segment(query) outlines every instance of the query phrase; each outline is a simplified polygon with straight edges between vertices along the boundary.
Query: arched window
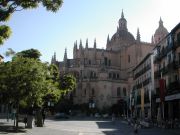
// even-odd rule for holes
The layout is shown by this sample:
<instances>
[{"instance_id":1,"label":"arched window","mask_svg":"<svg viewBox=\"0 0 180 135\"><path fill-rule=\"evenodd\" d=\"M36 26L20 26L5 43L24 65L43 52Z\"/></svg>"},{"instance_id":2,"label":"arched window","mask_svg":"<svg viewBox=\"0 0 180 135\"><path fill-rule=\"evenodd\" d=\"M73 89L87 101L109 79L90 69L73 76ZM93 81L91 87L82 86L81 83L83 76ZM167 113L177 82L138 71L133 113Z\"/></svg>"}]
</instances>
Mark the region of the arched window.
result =
<instances>
[{"instance_id":1,"label":"arched window","mask_svg":"<svg viewBox=\"0 0 180 135\"><path fill-rule=\"evenodd\" d=\"M127 93L126 92L126 88L124 86L123 90L123 94L125 97Z\"/></svg>"},{"instance_id":2,"label":"arched window","mask_svg":"<svg viewBox=\"0 0 180 135\"><path fill-rule=\"evenodd\" d=\"M117 74L117 79L119 79L119 74Z\"/></svg>"},{"instance_id":3,"label":"arched window","mask_svg":"<svg viewBox=\"0 0 180 135\"><path fill-rule=\"evenodd\" d=\"M92 88L92 92L91 90L92 94L93 97L95 94L94 88Z\"/></svg>"},{"instance_id":4,"label":"arched window","mask_svg":"<svg viewBox=\"0 0 180 135\"><path fill-rule=\"evenodd\" d=\"M128 55L128 63L130 63L130 55Z\"/></svg>"},{"instance_id":5,"label":"arched window","mask_svg":"<svg viewBox=\"0 0 180 135\"><path fill-rule=\"evenodd\" d=\"M111 65L111 61L110 59L108 63L109 65L110 67Z\"/></svg>"},{"instance_id":6,"label":"arched window","mask_svg":"<svg viewBox=\"0 0 180 135\"><path fill-rule=\"evenodd\" d=\"M84 96L86 96L86 89L84 89Z\"/></svg>"},{"instance_id":7,"label":"arched window","mask_svg":"<svg viewBox=\"0 0 180 135\"><path fill-rule=\"evenodd\" d=\"M109 78L111 78L111 73L109 73Z\"/></svg>"},{"instance_id":8,"label":"arched window","mask_svg":"<svg viewBox=\"0 0 180 135\"><path fill-rule=\"evenodd\" d=\"M121 96L121 90L119 86L117 89L117 97Z\"/></svg>"}]
</instances>

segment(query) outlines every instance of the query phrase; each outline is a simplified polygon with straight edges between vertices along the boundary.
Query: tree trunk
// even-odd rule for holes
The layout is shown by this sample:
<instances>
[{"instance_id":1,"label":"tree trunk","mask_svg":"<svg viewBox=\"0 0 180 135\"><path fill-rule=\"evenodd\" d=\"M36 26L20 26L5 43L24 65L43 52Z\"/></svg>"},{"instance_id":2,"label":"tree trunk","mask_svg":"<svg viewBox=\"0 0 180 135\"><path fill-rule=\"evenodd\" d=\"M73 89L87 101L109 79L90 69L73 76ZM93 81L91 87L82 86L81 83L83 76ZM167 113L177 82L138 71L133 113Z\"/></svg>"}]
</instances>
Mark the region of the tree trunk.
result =
<instances>
[{"instance_id":1,"label":"tree trunk","mask_svg":"<svg viewBox=\"0 0 180 135\"><path fill-rule=\"evenodd\" d=\"M36 113L36 121L37 127L43 127L42 114L41 110L39 108Z\"/></svg>"},{"instance_id":2,"label":"tree trunk","mask_svg":"<svg viewBox=\"0 0 180 135\"><path fill-rule=\"evenodd\" d=\"M17 103L16 112L16 117L15 115L16 119L16 127L15 128L17 132L18 129L18 125L19 113L19 103Z\"/></svg>"},{"instance_id":3,"label":"tree trunk","mask_svg":"<svg viewBox=\"0 0 180 135\"><path fill-rule=\"evenodd\" d=\"M32 128L33 122L33 116L31 115L27 115L27 128Z\"/></svg>"}]
</instances>

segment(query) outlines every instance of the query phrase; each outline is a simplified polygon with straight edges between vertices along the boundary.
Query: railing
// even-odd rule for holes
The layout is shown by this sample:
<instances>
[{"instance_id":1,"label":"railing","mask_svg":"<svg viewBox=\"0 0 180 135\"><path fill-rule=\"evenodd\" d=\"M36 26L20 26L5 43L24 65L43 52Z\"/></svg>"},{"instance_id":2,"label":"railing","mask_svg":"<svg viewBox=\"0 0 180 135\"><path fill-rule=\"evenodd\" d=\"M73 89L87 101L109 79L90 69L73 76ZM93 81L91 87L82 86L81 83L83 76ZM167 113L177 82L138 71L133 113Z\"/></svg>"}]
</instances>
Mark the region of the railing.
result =
<instances>
[{"instance_id":1,"label":"railing","mask_svg":"<svg viewBox=\"0 0 180 135\"><path fill-rule=\"evenodd\" d=\"M152 78L150 78L146 79L143 83L143 87L144 86L150 83L151 79Z\"/></svg>"},{"instance_id":2,"label":"railing","mask_svg":"<svg viewBox=\"0 0 180 135\"><path fill-rule=\"evenodd\" d=\"M167 53L171 51L172 49L172 47L168 46L167 46L163 49L161 49L161 52L157 54L155 58L155 62L158 61L159 61L167 55Z\"/></svg>"},{"instance_id":3,"label":"railing","mask_svg":"<svg viewBox=\"0 0 180 135\"><path fill-rule=\"evenodd\" d=\"M151 69L151 65L150 64L148 65L142 69L142 70L135 74L135 79L142 75L143 74L147 71Z\"/></svg>"},{"instance_id":4,"label":"railing","mask_svg":"<svg viewBox=\"0 0 180 135\"><path fill-rule=\"evenodd\" d=\"M164 75L171 72L171 71L175 71L176 70L180 67L180 63L178 61L174 61L170 63L165 67L164 67L159 70L155 71L154 75L156 79L161 77L161 72L162 74L163 75Z\"/></svg>"}]
</instances>

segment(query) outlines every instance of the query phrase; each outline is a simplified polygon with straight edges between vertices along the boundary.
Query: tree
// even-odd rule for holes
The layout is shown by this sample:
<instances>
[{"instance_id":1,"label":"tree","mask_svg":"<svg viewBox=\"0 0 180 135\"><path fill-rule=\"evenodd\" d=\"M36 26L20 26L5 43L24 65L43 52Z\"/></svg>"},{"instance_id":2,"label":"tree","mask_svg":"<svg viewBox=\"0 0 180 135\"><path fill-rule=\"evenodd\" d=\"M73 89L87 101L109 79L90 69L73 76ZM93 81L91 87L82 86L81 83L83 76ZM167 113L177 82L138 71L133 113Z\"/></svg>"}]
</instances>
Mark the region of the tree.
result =
<instances>
[{"instance_id":1,"label":"tree","mask_svg":"<svg viewBox=\"0 0 180 135\"><path fill-rule=\"evenodd\" d=\"M38 60L29 58L17 57L12 62L8 62L0 64L0 88L1 92L6 94L8 100L16 106L17 113L16 118L18 120L18 112L20 103L23 102L28 106L42 106L43 104L43 98L49 93L53 92L56 98L60 97L60 91L58 87L53 82L50 78L49 76L50 76L47 64L43 63ZM18 128L18 122L17 120L16 123L16 128Z\"/></svg>"},{"instance_id":2,"label":"tree","mask_svg":"<svg viewBox=\"0 0 180 135\"><path fill-rule=\"evenodd\" d=\"M61 97L57 105L56 106L56 111L61 111L61 112L63 111L67 113L69 113L69 110L73 109L72 108L73 103L72 102L73 98L72 100L72 91L75 89L76 85L76 79L73 75L69 74L66 74L61 77L60 78L60 85L61 93Z\"/></svg>"},{"instance_id":3,"label":"tree","mask_svg":"<svg viewBox=\"0 0 180 135\"><path fill-rule=\"evenodd\" d=\"M20 11L26 9L30 9L37 8L40 3L49 11L56 12L61 6L63 2L63 0L0 0L0 22L5 22L9 20L11 15L12 14L16 11ZM4 40L8 39L11 33L11 30L9 26L5 25L0 25L0 44L1 46L4 42Z\"/></svg>"},{"instance_id":4,"label":"tree","mask_svg":"<svg viewBox=\"0 0 180 135\"><path fill-rule=\"evenodd\" d=\"M76 86L76 80L74 76L70 74L67 74L63 76L60 78L60 87L65 93L70 91L74 90L74 89Z\"/></svg>"},{"instance_id":5,"label":"tree","mask_svg":"<svg viewBox=\"0 0 180 135\"><path fill-rule=\"evenodd\" d=\"M39 59L41 55L42 54L38 51L40 50L34 49L29 49L27 50L26 50L19 52L15 54L14 58L18 57L29 58L33 58L39 60Z\"/></svg>"}]
</instances>

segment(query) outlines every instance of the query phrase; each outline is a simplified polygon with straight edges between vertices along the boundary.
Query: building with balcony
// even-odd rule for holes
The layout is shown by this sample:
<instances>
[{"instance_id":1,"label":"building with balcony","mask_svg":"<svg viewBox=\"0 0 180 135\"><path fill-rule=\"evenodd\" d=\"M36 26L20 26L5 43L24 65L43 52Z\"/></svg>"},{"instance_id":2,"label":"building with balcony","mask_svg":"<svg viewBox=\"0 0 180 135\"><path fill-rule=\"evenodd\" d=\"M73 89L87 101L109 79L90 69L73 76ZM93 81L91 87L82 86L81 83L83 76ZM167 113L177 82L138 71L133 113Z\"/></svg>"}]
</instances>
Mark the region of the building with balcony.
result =
<instances>
[{"instance_id":1,"label":"building with balcony","mask_svg":"<svg viewBox=\"0 0 180 135\"><path fill-rule=\"evenodd\" d=\"M133 88L130 94L131 108L131 112L133 117L144 118L151 118L152 110L152 95L154 95L154 64L153 62L154 54L153 52L148 54L147 55L133 70Z\"/></svg>"},{"instance_id":2,"label":"building with balcony","mask_svg":"<svg viewBox=\"0 0 180 135\"><path fill-rule=\"evenodd\" d=\"M180 68L180 23L172 29L170 33L157 44L156 48L157 54L155 57L155 63L154 63L156 67L155 72L155 79L156 99L156 110L158 115L158 110L160 111L160 115L161 119L173 119L177 118L180 119Z\"/></svg>"}]
</instances>

